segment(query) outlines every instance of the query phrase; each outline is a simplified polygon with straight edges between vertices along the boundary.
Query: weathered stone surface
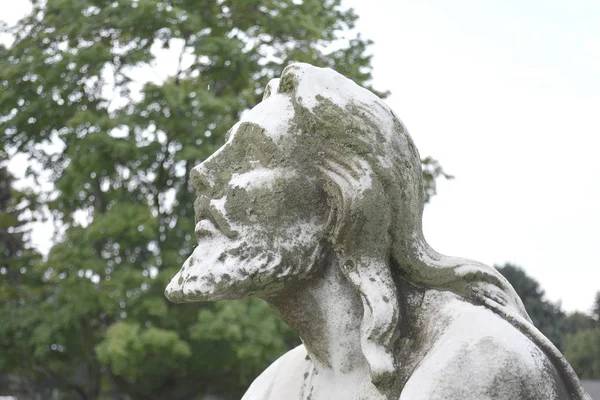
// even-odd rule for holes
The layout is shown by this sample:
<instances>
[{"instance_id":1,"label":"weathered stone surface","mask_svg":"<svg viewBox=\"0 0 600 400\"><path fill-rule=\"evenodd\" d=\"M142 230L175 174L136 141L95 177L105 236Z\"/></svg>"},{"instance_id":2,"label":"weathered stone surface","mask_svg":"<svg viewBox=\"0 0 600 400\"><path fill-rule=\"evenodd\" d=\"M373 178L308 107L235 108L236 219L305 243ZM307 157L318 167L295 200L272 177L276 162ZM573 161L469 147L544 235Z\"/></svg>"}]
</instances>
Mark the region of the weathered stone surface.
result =
<instances>
[{"instance_id":1,"label":"weathered stone surface","mask_svg":"<svg viewBox=\"0 0 600 400\"><path fill-rule=\"evenodd\" d=\"M399 399L403 400L460 399L589 399L567 361L533 325L511 285L492 268L471 260L438 255L426 242L422 233L423 192L419 155L404 125L381 99L332 70L316 68L306 64L293 64L284 70L280 79L269 83L263 101L232 127L228 142L211 157L193 169L190 177L199 195L195 207L199 245L166 289L166 297L179 303L256 296L265 299L300 336L304 344L284 355L259 376L245 394L244 400L285 399Z\"/></svg>"}]
</instances>

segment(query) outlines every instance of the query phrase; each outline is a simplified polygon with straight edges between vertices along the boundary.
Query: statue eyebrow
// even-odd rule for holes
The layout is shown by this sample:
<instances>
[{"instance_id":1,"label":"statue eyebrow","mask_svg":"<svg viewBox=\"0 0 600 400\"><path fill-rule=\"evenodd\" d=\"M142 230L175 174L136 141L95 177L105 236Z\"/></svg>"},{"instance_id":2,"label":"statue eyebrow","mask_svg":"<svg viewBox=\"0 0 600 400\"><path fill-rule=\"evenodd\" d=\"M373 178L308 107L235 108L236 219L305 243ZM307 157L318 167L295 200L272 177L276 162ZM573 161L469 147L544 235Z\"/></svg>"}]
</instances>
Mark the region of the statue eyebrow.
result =
<instances>
[{"instance_id":1,"label":"statue eyebrow","mask_svg":"<svg viewBox=\"0 0 600 400\"><path fill-rule=\"evenodd\" d=\"M270 143L264 143L264 145L260 145L264 142L252 140L243 135L240 136L235 139L239 140L239 144L243 146L245 152L254 155L261 157L267 158L271 158L274 153L274 145Z\"/></svg>"},{"instance_id":2,"label":"statue eyebrow","mask_svg":"<svg viewBox=\"0 0 600 400\"><path fill-rule=\"evenodd\" d=\"M230 130L229 135L234 134L233 141L229 138L226 144L232 144L237 143L236 147L241 147L236 150L239 155L246 154L269 160L269 159L273 158L277 148L276 144L265 129L261 127L260 137L264 135L264 138L257 138L255 132L250 134L243 129ZM243 120L238 124L242 125Z\"/></svg>"},{"instance_id":3,"label":"statue eyebrow","mask_svg":"<svg viewBox=\"0 0 600 400\"><path fill-rule=\"evenodd\" d=\"M255 145L252 145L248 146L247 151L249 155L260 160L268 161L269 160L273 157L273 151L266 148L262 146L260 146L253 144Z\"/></svg>"}]
</instances>

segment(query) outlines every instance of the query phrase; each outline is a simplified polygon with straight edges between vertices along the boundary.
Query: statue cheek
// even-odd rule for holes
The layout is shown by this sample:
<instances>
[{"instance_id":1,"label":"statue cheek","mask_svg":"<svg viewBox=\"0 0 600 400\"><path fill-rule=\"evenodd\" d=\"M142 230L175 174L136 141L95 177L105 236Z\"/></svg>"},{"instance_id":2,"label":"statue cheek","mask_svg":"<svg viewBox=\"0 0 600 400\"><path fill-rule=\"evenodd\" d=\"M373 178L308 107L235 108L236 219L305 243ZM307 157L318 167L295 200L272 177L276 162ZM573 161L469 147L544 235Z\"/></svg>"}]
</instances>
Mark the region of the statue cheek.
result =
<instances>
[{"instance_id":1,"label":"statue cheek","mask_svg":"<svg viewBox=\"0 0 600 400\"><path fill-rule=\"evenodd\" d=\"M285 226L303 221L325 218L328 214L327 204L324 191L320 189L316 182L305 177L298 176L291 178L281 178L264 185L259 185L249 188L232 187L228 190L226 206L226 211L230 220L234 223L271 229Z\"/></svg>"},{"instance_id":2,"label":"statue cheek","mask_svg":"<svg viewBox=\"0 0 600 400\"><path fill-rule=\"evenodd\" d=\"M230 222L235 225L248 226L268 229L286 214L280 190L276 187L269 185L269 187L255 187L251 189L247 189L238 187L229 188L225 205L225 211Z\"/></svg>"},{"instance_id":3,"label":"statue cheek","mask_svg":"<svg viewBox=\"0 0 600 400\"><path fill-rule=\"evenodd\" d=\"M285 191L282 193L281 204L288 212L304 219L311 219L324 212L324 206L327 202L324 191L319 186L317 182L308 178L301 178L288 183Z\"/></svg>"},{"instance_id":4,"label":"statue cheek","mask_svg":"<svg viewBox=\"0 0 600 400\"><path fill-rule=\"evenodd\" d=\"M229 188L226 195L225 210L228 221L233 224L235 230L235 225L247 225L249 222L249 216L252 205L251 196L249 196L245 189L238 188Z\"/></svg>"},{"instance_id":5,"label":"statue cheek","mask_svg":"<svg viewBox=\"0 0 600 400\"><path fill-rule=\"evenodd\" d=\"M272 225L277 223L286 216L289 212L285 205L281 192L275 191L270 191L266 192L262 191L254 191L248 194L248 201L246 204L246 213L250 220L250 221Z\"/></svg>"}]
</instances>

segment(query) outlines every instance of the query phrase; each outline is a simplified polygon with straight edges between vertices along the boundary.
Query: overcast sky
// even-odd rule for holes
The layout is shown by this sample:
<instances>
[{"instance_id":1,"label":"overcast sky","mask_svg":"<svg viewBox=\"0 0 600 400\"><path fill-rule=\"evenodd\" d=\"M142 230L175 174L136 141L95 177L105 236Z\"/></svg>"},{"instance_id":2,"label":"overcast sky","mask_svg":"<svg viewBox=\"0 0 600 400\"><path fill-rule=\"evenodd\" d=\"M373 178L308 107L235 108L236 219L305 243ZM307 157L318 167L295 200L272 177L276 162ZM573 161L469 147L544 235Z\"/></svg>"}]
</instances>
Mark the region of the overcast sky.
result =
<instances>
[{"instance_id":1,"label":"overcast sky","mask_svg":"<svg viewBox=\"0 0 600 400\"><path fill-rule=\"evenodd\" d=\"M404 121L423 156L434 156L456 179L439 184L438 194L426 208L424 227L427 240L438 252L475 259L492 265L512 262L520 265L542 285L551 301L561 300L565 310L589 311L596 291L600 290L600 188L600 3L596 0L506 0L500 1L448 0L344 0L346 5L354 7L360 16L358 30L373 41L374 88L393 92L386 101ZM0 0L1 19L12 23L27 10L27 1ZM43 247L44 233L33 236Z\"/></svg>"},{"instance_id":2,"label":"overcast sky","mask_svg":"<svg viewBox=\"0 0 600 400\"><path fill-rule=\"evenodd\" d=\"M596 291L600 290L600 116L600 4L597 0L439 1L345 0L360 16L359 31L376 42L373 48L374 87L393 92L387 101L404 121L423 156L432 155L457 179L440 183L438 195L426 209L424 227L426 237L432 246L443 253L476 259L492 265L509 261L519 264L542 285L551 301L561 300L566 310L589 310Z\"/></svg>"}]
</instances>

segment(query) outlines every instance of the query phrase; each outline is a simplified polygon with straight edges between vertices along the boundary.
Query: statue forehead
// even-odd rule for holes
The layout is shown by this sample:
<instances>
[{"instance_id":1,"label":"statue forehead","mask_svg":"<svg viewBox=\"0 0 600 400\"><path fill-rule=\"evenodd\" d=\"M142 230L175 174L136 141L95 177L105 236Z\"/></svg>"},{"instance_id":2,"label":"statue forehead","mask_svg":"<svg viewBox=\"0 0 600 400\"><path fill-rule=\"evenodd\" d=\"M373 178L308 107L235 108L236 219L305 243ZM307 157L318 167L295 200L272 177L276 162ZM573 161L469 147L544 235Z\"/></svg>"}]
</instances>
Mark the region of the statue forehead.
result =
<instances>
[{"instance_id":1,"label":"statue forehead","mask_svg":"<svg viewBox=\"0 0 600 400\"><path fill-rule=\"evenodd\" d=\"M260 160L264 166L271 163L267 161L275 154L291 154L295 143L294 137L299 134L300 128L294 122L294 109L290 96L286 94L276 94L266 99L250 110L244 113L238 122L229 130L227 142L200 164L196 165L193 169L209 180L211 185L217 184L216 179L219 175L206 172L210 170L218 173L225 165L234 165L246 158L245 154L249 151L253 160Z\"/></svg>"},{"instance_id":2,"label":"statue forehead","mask_svg":"<svg viewBox=\"0 0 600 400\"><path fill-rule=\"evenodd\" d=\"M256 124L264 130L264 134L271 138L274 142L278 143L287 138L291 134L297 133L293 120L295 115L292 100L290 95L286 94L275 93L261 102L253 108L243 114L240 120L232 129L230 133L230 141L238 134L240 126L246 123Z\"/></svg>"},{"instance_id":3,"label":"statue forehead","mask_svg":"<svg viewBox=\"0 0 600 400\"><path fill-rule=\"evenodd\" d=\"M299 107L306 112L316 115L320 114L318 108L323 106L327 103L335 106L341 113L351 105L358 105L369 114L373 119L381 124L381 133L388 136L394 129L393 113L371 92L361 87L351 80L328 68L320 68L304 63L291 64L284 70L281 79L272 79L265 89L265 94L262 101L252 109L242 114L241 120L230 129L228 144L239 134L244 131L241 127L246 123L252 123L262 128L264 134L278 144L291 139L302 133L299 125L294 120L301 117L297 113Z\"/></svg>"},{"instance_id":4,"label":"statue forehead","mask_svg":"<svg viewBox=\"0 0 600 400\"><path fill-rule=\"evenodd\" d=\"M196 165L193 169L202 172L210 165L217 160L224 161L222 157L229 158L227 148L236 147L235 153L240 154L239 151L245 152L245 149L237 146L247 146L249 143L237 144L242 135L248 135L250 129L252 129L254 134L250 140L254 144L259 147L264 147L265 141L270 142L269 145L283 145L284 142L290 142L289 138L295 134L297 129L293 123L294 111L290 96L281 94L276 95L264 100L256 106L243 114L239 121L229 130L227 142L200 164ZM234 162L234 159L230 159L229 162Z\"/></svg>"},{"instance_id":5,"label":"statue forehead","mask_svg":"<svg viewBox=\"0 0 600 400\"><path fill-rule=\"evenodd\" d=\"M315 137L304 142L303 146L296 146L297 140L303 133L303 120L311 115L318 119L324 114L320 107L327 109L326 115L339 114L340 121L348 113L354 114L356 109L347 107L359 107L363 115L379 124L378 132L388 139L394 130L394 116L374 94L334 71L326 68L319 68L300 63L291 65L284 70L281 79L272 79L266 87L263 100L252 109L242 114L240 121L230 129L227 142L202 164L209 163L216 157L222 158L221 153L230 146L236 146L236 152L245 150L234 143L240 136L252 134L246 137L247 141L238 141L246 146L250 143L260 147L271 141L281 150L287 153L309 151L320 144L312 142L320 138L311 131L309 135ZM332 126L333 130L344 128Z\"/></svg>"}]
</instances>

